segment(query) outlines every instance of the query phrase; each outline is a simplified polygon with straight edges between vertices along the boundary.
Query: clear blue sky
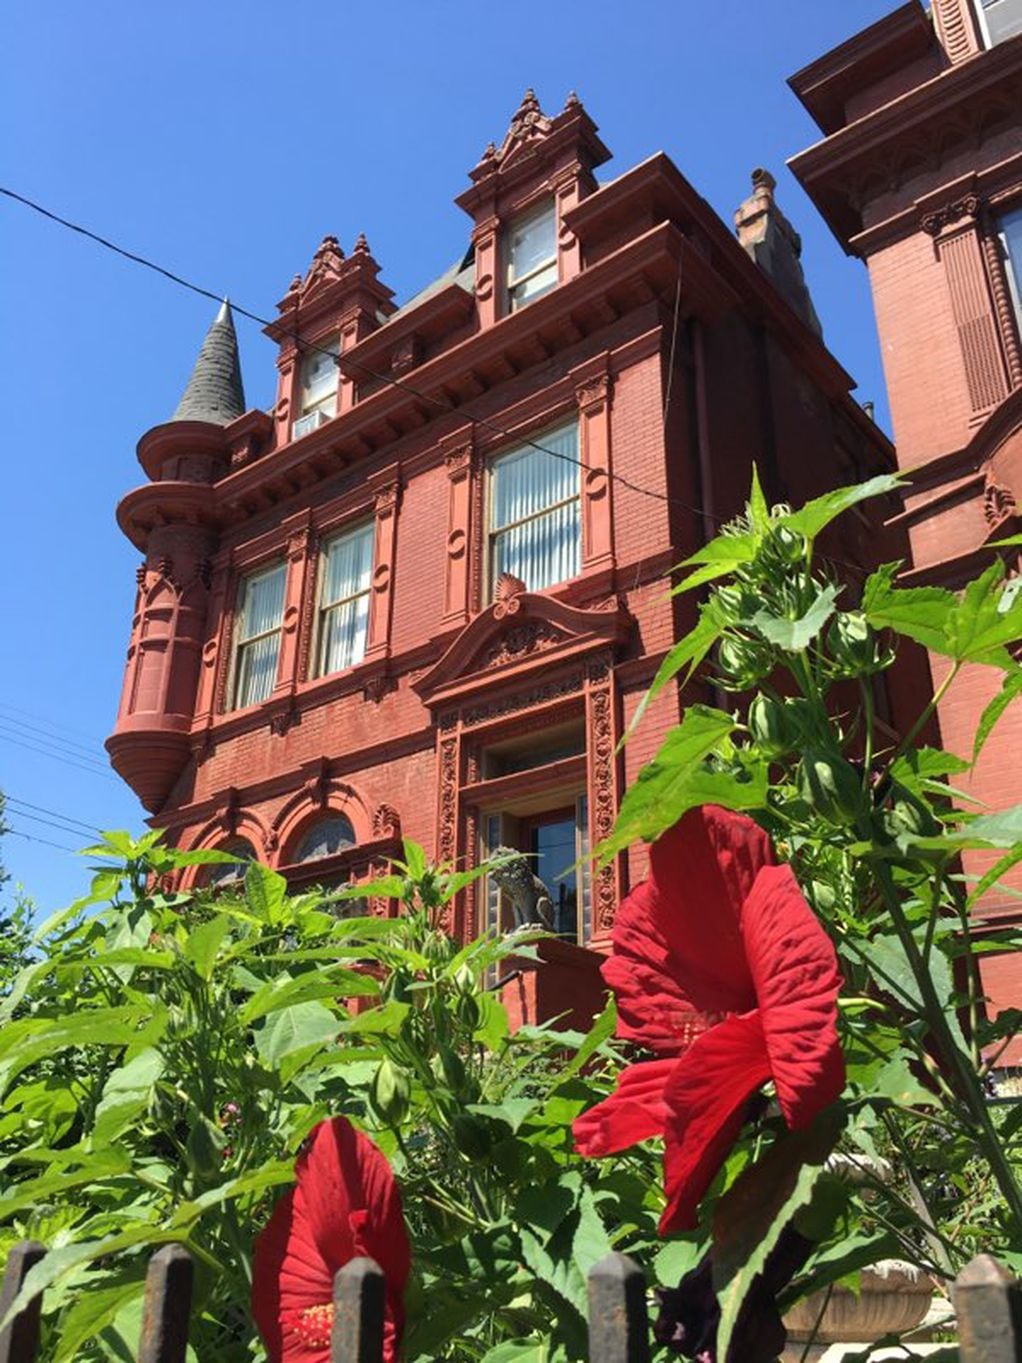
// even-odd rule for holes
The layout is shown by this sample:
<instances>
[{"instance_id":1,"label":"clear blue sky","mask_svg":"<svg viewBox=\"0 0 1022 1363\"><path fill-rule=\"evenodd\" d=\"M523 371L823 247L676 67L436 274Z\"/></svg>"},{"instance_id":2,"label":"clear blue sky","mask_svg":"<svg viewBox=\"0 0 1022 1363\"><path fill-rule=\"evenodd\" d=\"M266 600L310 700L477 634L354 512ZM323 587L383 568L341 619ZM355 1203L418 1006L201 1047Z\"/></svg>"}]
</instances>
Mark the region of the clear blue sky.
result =
<instances>
[{"instance_id":1,"label":"clear blue sky","mask_svg":"<svg viewBox=\"0 0 1022 1363\"><path fill-rule=\"evenodd\" d=\"M830 347L886 417L865 269L844 256L784 166L785 159L816 139L815 128L784 82L799 67L895 7L894 0L820 4L818 0L638 0L517 7L449 0L287 5L263 0L184 0L158 5L125 0L10 5L5 18L5 73L0 98L0 182L266 316L327 231L348 248L363 230L400 302L442 271L465 249L467 220L452 202L489 139L500 140L526 86L533 85L545 109L555 113L575 88L615 157L600 173L605 179L663 149L726 220L748 191L750 169L764 164L777 174L782 205L802 234L807 274ZM133 451L140 434L172 413L215 307L0 198L0 372L4 389L3 560L0 601L5 646L0 688L0 788L14 798L94 826L142 828L142 812L130 791L100 766L117 705L139 556L115 528L114 509L120 496L143 479ZM47 911L83 892L86 868L75 855L11 835L0 848L6 866ZM274 349L254 325L238 321L248 405L268 405L273 397ZM73 833L32 821L12 805L7 819L20 833L72 847L82 845Z\"/></svg>"}]
</instances>

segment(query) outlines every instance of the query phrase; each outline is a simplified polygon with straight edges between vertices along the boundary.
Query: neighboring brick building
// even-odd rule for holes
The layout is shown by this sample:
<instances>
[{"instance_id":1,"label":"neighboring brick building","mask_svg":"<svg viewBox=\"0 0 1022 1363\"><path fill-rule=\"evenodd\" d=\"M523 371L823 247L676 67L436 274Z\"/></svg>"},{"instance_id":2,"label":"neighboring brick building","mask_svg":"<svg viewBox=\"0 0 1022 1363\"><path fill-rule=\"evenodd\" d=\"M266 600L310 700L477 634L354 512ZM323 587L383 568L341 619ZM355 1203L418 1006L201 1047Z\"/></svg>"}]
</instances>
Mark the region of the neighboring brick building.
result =
<instances>
[{"instance_id":1,"label":"neighboring brick building","mask_svg":"<svg viewBox=\"0 0 1022 1363\"><path fill-rule=\"evenodd\" d=\"M605 941L628 876L642 871L641 851L599 872L565 870L611 830L620 794L678 718L678 695L664 694L620 757L615 745L667 648L692 622L692 598L669 598L663 574L742 508L755 459L770 496L798 501L893 466L891 446L849 395L850 379L823 345L798 263L799 240L774 203L772 177L757 171L734 236L663 154L598 187L593 171L609 156L577 98L548 118L529 91L499 149L489 145L458 202L470 219L471 247L445 275L398 309L362 237L347 257L329 236L278 307L279 389L272 411L245 411L230 309L217 317L175 418L143 436L138 455L149 480L120 503L119 525L143 555L121 712L108 746L115 766L178 844L251 850L299 883L359 879L387 862L403 832L444 860L470 863L498 843L533 852L558 904L558 930L578 944ZM831 545L846 561L869 562L879 545L866 516L847 516ZM457 905L452 929L468 934L500 915L495 889L482 886Z\"/></svg>"},{"instance_id":2,"label":"neighboring brick building","mask_svg":"<svg viewBox=\"0 0 1022 1363\"><path fill-rule=\"evenodd\" d=\"M902 581L959 588L991 561L988 544L1022 529L1022 345L1022 0L934 0L931 14L913 0L792 77L792 87L826 136L792 161L792 168L847 251L859 256L869 267L900 467L913 472L901 524L909 529L914 565ZM1020 802L1020 783L1016 763L1022 742L1022 704L1008 711L968 783L973 795L995 809ZM1001 684L994 670L975 668L962 673L939 709L944 746L968 758L980 713ZM1017 1006L1022 998L1022 958L987 961L984 976L995 1004ZM981 919L1002 926L1022 922L1018 900L993 891L982 903ZM947 661L933 658L934 678L946 676ZM1022 1064L1022 1041L1003 1060ZM974 872L990 862L976 856L968 867Z\"/></svg>"}]
</instances>

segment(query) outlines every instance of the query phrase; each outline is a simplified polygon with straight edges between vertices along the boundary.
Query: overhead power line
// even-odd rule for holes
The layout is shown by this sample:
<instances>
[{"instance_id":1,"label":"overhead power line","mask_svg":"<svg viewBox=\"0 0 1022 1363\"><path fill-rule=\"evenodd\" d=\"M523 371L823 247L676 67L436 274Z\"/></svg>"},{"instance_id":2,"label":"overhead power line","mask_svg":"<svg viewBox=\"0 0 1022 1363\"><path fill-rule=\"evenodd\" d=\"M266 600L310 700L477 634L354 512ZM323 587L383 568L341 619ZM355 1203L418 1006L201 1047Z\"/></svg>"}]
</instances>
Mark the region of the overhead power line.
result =
<instances>
[{"instance_id":1,"label":"overhead power line","mask_svg":"<svg viewBox=\"0 0 1022 1363\"><path fill-rule=\"evenodd\" d=\"M65 737L57 732L13 717L0 711L0 724L12 727L43 740L79 752L88 760L101 761L96 755L100 750L99 745L87 745Z\"/></svg>"},{"instance_id":2,"label":"overhead power line","mask_svg":"<svg viewBox=\"0 0 1022 1363\"><path fill-rule=\"evenodd\" d=\"M23 721L34 721L47 727L57 733L79 740L85 739L94 749L98 749L101 745L100 739L95 735L58 723L46 717L13 705L8 702L0 701L0 712L6 712L11 715L19 717Z\"/></svg>"},{"instance_id":3,"label":"overhead power line","mask_svg":"<svg viewBox=\"0 0 1022 1363\"><path fill-rule=\"evenodd\" d=\"M365 363L350 356L340 356L325 347L301 337L295 330L292 338L301 350L328 355L336 365L351 364L373 379L489 431L503 438L572 464L586 472L590 467L585 461L509 431L497 423L466 411L451 401L426 392L408 381L377 371ZM208 289L140 254L132 251L86 227L5 186L0 186L0 194L64 228L129 261L140 266L197 295L218 303L228 296L225 291ZM636 482L611 469L608 476L616 483L650 499L682 508L719 526L727 523L725 519L699 506ZM231 300L232 310L263 328L281 325L281 318L272 320ZM840 559L823 556L825 560L861 576L865 575L863 568Z\"/></svg>"},{"instance_id":4,"label":"overhead power line","mask_svg":"<svg viewBox=\"0 0 1022 1363\"><path fill-rule=\"evenodd\" d=\"M86 753L82 753L65 745L63 741L36 735L18 727L4 717L0 716L0 735L6 734L31 743L43 750L51 751L78 762L106 770L108 764L99 758Z\"/></svg>"},{"instance_id":5,"label":"overhead power line","mask_svg":"<svg viewBox=\"0 0 1022 1363\"><path fill-rule=\"evenodd\" d=\"M93 765L87 765L84 761L80 762L71 757L37 745L28 741L0 732L0 742L14 745L77 769L91 775L111 780L117 779L109 769L105 770L97 763Z\"/></svg>"},{"instance_id":6,"label":"overhead power line","mask_svg":"<svg viewBox=\"0 0 1022 1363\"><path fill-rule=\"evenodd\" d=\"M19 810L33 811L39 814L48 815L68 825L76 825L82 832L92 835L99 833L99 829L75 818L36 804L22 800L7 791L0 791L0 797L5 805L18 807Z\"/></svg>"}]
</instances>

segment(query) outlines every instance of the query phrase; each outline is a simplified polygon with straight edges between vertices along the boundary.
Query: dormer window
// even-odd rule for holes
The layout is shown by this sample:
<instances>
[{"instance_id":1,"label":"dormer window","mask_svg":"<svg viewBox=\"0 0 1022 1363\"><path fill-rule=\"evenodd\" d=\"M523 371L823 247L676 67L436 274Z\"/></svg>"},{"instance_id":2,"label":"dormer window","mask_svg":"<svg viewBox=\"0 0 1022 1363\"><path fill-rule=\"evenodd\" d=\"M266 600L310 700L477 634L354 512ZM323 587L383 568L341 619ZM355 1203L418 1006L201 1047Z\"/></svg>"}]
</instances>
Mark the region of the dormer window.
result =
<instances>
[{"instance_id":1,"label":"dormer window","mask_svg":"<svg viewBox=\"0 0 1022 1363\"><path fill-rule=\"evenodd\" d=\"M293 425L292 438L297 439L314 430L336 414L338 380L336 357L339 352L339 336L331 336L317 343L316 348L306 353L302 360L300 374L300 413Z\"/></svg>"},{"instance_id":2,"label":"dormer window","mask_svg":"<svg viewBox=\"0 0 1022 1363\"><path fill-rule=\"evenodd\" d=\"M558 281L555 204L550 200L508 227L506 241L508 311L514 311L535 300L555 287Z\"/></svg>"},{"instance_id":3,"label":"dormer window","mask_svg":"<svg viewBox=\"0 0 1022 1363\"><path fill-rule=\"evenodd\" d=\"M1022 0L977 0L977 14L987 47L990 48L1015 36L1022 33Z\"/></svg>"}]
</instances>

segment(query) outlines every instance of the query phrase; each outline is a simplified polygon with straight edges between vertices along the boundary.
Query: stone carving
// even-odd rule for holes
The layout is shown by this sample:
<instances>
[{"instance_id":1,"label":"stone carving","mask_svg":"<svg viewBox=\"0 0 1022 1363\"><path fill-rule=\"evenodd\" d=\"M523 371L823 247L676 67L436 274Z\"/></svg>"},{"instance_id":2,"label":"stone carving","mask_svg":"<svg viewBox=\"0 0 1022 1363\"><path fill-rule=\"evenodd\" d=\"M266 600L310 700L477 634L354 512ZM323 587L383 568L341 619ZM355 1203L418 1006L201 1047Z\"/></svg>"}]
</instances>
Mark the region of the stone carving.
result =
<instances>
[{"instance_id":1,"label":"stone carving","mask_svg":"<svg viewBox=\"0 0 1022 1363\"><path fill-rule=\"evenodd\" d=\"M922 229L929 235L936 236L945 228L965 218L974 218L979 210L980 202L978 196L970 194L950 202L938 209L923 215L921 222Z\"/></svg>"},{"instance_id":2,"label":"stone carving","mask_svg":"<svg viewBox=\"0 0 1022 1363\"><path fill-rule=\"evenodd\" d=\"M591 684L589 692L589 739L592 780L592 831L597 845L611 835L616 817L614 782L614 739L612 709L608 664L596 663L587 670ZM616 908L616 879L613 866L608 864L595 873L593 879L594 907L593 917L598 930L603 933L611 928Z\"/></svg>"},{"instance_id":3,"label":"stone carving","mask_svg":"<svg viewBox=\"0 0 1022 1363\"><path fill-rule=\"evenodd\" d=\"M379 704L385 697L397 689L397 680L385 674L380 674L368 677L362 688L364 701Z\"/></svg>"},{"instance_id":4,"label":"stone carving","mask_svg":"<svg viewBox=\"0 0 1022 1363\"><path fill-rule=\"evenodd\" d=\"M344 259L344 254L335 235L327 234L322 240L314 255L308 272L300 287L300 291L303 296L315 289L331 282L339 276Z\"/></svg>"},{"instance_id":5,"label":"stone carving","mask_svg":"<svg viewBox=\"0 0 1022 1363\"><path fill-rule=\"evenodd\" d=\"M483 155L485 160L499 163L507 157L511 151L521 144L545 138L551 131L551 120L543 114L534 90L530 87L526 91L520 106L513 116L507 132L500 148L495 148L491 142Z\"/></svg>"},{"instance_id":6,"label":"stone carving","mask_svg":"<svg viewBox=\"0 0 1022 1363\"><path fill-rule=\"evenodd\" d=\"M484 669L507 664L533 654L549 650L562 641L564 636L545 622L539 621L526 621L521 624L509 629L489 646L479 659L479 666Z\"/></svg>"},{"instance_id":7,"label":"stone carving","mask_svg":"<svg viewBox=\"0 0 1022 1363\"><path fill-rule=\"evenodd\" d=\"M494 867L489 873L493 881L511 904L515 927L531 924L538 924L550 930L553 923L553 905L546 884L532 871L529 861L525 855L510 848L501 846L495 849L493 855L494 859L507 858L503 865Z\"/></svg>"},{"instance_id":8,"label":"stone carving","mask_svg":"<svg viewBox=\"0 0 1022 1363\"><path fill-rule=\"evenodd\" d=\"M456 736L442 739L439 758L440 778L440 791L438 829L438 859L445 863L452 863L456 857L457 851L458 740Z\"/></svg>"},{"instance_id":9,"label":"stone carving","mask_svg":"<svg viewBox=\"0 0 1022 1363\"><path fill-rule=\"evenodd\" d=\"M399 838L401 834L401 821L398 813L391 804L381 803L375 810L373 820L373 834L377 837Z\"/></svg>"},{"instance_id":10,"label":"stone carving","mask_svg":"<svg viewBox=\"0 0 1022 1363\"><path fill-rule=\"evenodd\" d=\"M501 618L505 614L514 612L519 608L516 598L525 593L526 585L523 580L508 572L502 572L498 578L494 590L494 599L498 608L503 607L503 610L494 610L495 618Z\"/></svg>"},{"instance_id":11,"label":"stone carving","mask_svg":"<svg viewBox=\"0 0 1022 1363\"><path fill-rule=\"evenodd\" d=\"M605 373L584 380L577 384L575 388L576 398L579 408L585 410L607 400L610 390L610 376Z\"/></svg>"},{"instance_id":12,"label":"stone carving","mask_svg":"<svg viewBox=\"0 0 1022 1363\"><path fill-rule=\"evenodd\" d=\"M562 679L544 684L502 699L479 704L463 711L462 720L465 725L473 725L496 719L508 714L569 695L578 694L582 685L582 677L578 672Z\"/></svg>"},{"instance_id":13,"label":"stone carving","mask_svg":"<svg viewBox=\"0 0 1022 1363\"><path fill-rule=\"evenodd\" d=\"M303 587L297 646L297 670L298 680L304 682L309 678L311 644L315 620L315 603L317 587L317 561L319 550L318 536L314 532L308 531L304 551L307 557Z\"/></svg>"},{"instance_id":14,"label":"stone carving","mask_svg":"<svg viewBox=\"0 0 1022 1363\"><path fill-rule=\"evenodd\" d=\"M994 480L988 475L984 493L984 514L988 525L992 528L997 526L1007 517L1014 514L1016 510L1016 500L1012 491Z\"/></svg>"},{"instance_id":15,"label":"stone carving","mask_svg":"<svg viewBox=\"0 0 1022 1363\"><path fill-rule=\"evenodd\" d=\"M288 707L272 715L269 722L270 733L280 738L285 735L291 727L296 726L301 722L300 712L293 702Z\"/></svg>"}]
</instances>

